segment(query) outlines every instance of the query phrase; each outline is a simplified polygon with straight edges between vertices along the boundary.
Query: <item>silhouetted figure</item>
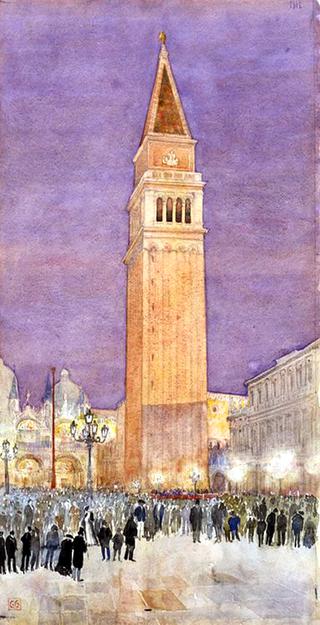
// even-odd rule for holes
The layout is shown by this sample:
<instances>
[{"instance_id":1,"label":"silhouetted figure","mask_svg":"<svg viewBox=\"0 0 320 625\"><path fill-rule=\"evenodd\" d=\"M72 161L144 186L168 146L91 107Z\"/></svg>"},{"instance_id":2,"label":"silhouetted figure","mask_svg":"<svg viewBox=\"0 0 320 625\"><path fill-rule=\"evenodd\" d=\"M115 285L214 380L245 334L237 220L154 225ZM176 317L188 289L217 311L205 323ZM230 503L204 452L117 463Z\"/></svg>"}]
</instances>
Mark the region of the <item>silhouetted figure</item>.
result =
<instances>
[{"instance_id":1,"label":"silhouetted figure","mask_svg":"<svg viewBox=\"0 0 320 625\"><path fill-rule=\"evenodd\" d=\"M117 553L118 555L118 559L120 562L121 556L121 551L124 540L124 538L121 532L121 528L117 528L116 532L112 540L113 542L113 560L117 559L116 558Z\"/></svg>"},{"instance_id":2,"label":"silhouetted figure","mask_svg":"<svg viewBox=\"0 0 320 625\"><path fill-rule=\"evenodd\" d=\"M256 519L251 515L250 514L246 524L245 529L248 533L248 539L249 543L252 543L254 539L254 533L256 526Z\"/></svg>"},{"instance_id":3,"label":"silhouetted figure","mask_svg":"<svg viewBox=\"0 0 320 625\"><path fill-rule=\"evenodd\" d=\"M308 548L310 548L315 544L316 536L316 526L312 519L309 517L306 521L304 525L304 530L303 545Z\"/></svg>"},{"instance_id":4,"label":"silhouetted figure","mask_svg":"<svg viewBox=\"0 0 320 625\"><path fill-rule=\"evenodd\" d=\"M303 515L303 511L299 511L294 514L292 518L292 529L294 536L294 547L300 547L300 540L301 532L303 528L303 521L304 523Z\"/></svg>"},{"instance_id":5,"label":"silhouetted figure","mask_svg":"<svg viewBox=\"0 0 320 625\"><path fill-rule=\"evenodd\" d=\"M190 515L190 523L192 528L193 534L193 541L194 543L199 542L200 544L200 534L202 523L202 510L200 506L200 501L201 500L197 499L194 506L191 508Z\"/></svg>"},{"instance_id":6,"label":"silhouetted figure","mask_svg":"<svg viewBox=\"0 0 320 625\"><path fill-rule=\"evenodd\" d=\"M133 555L135 547L135 538L137 535L137 526L135 522L132 513L127 521L127 522L123 531L125 538L126 549L124 558L125 560L130 559L128 560L134 561Z\"/></svg>"},{"instance_id":7,"label":"silhouetted figure","mask_svg":"<svg viewBox=\"0 0 320 625\"><path fill-rule=\"evenodd\" d=\"M102 560L105 560L105 556L107 555L107 560L110 560L110 541L112 537L112 533L110 528L107 525L105 520L103 520L102 523L101 527L98 534L99 543L101 548Z\"/></svg>"},{"instance_id":8,"label":"silhouetted figure","mask_svg":"<svg viewBox=\"0 0 320 625\"><path fill-rule=\"evenodd\" d=\"M73 579L78 582L83 581L81 578L81 570L83 567L84 555L87 551L87 545L84 536L84 528L80 527L77 535L74 539L73 544Z\"/></svg>"},{"instance_id":9,"label":"silhouetted figure","mask_svg":"<svg viewBox=\"0 0 320 625\"><path fill-rule=\"evenodd\" d=\"M257 523L257 527L258 545L260 548L263 544L264 534L266 527L266 521L260 518Z\"/></svg>"},{"instance_id":10,"label":"silhouetted figure","mask_svg":"<svg viewBox=\"0 0 320 625\"><path fill-rule=\"evenodd\" d=\"M287 518L285 514L284 515L284 510L281 510L279 515L277 519L277 528L278 542L278 546L282 545L283 547L285 544L286 540L287 522Z\"/></svg>"},{"instance_id":11,"label":"silhouetted figure","mask_svg":"<svg viewBox=\"0 0 320 625\"><path fill-rule=\"evenodd\" d=\"M6 550L5 541L3 533L3 531L0 531L0 574L6 574L6 569L5 565L6 557Z\"/></svg>"},{"instance_id":12,"label":"silhouetted figure","mask_svg":"<svg viewBox=\"0 0 320 625\"><path fill-rule=\"evenodd\" d=\"M59 555L58 562L55 568L57 572L64 576L71 575L72 571L72 560L73 540L73 536L70 534L68 532L61 542L61 547Z\"/></svg>"},{"instance_id":13,"label":"silhouetted figure","mask_svg":"<svg viewBox=\"0 0 320 625\"><path fill-rule=\"evenodd\" d=\"M53 570L53 561L56 550L59 548L59 540L58 527L54 523L51 528L47 534L46 539L46 550L47 548L45 563L44 565L47 569L49 564L51 570Z\"/></svg>"},{"instance_id":14,"label":"silhouetted figure","mask_svg":"<svg viewBox=\"0 0 320 625\"><path fill-rule=\"evenodd\" d=\"M267 507L266 502L264 497L262 500L262 501L259 506L259 518L263 520L266 520L267 511Z\"/></svg>"},{"instance_id":15,"label":"silhouetted figure","mask_svg":"<svg viewBox=\"0 0 320 625\"><path fill-rule=\"evenodd\" d=\"M35 527L32 529L31 536L31 571L33 571L35 567L36 569L39 567L40 551L40 536L39 529Z\"/></svg>"},{"instance_id":16,"label":"silhouetted figure","mask_svg":"<svg viewBox=\"0 0 320 625\"><path fill-rule=\"evenodd\" d=\"M6 539L6 545L7 559L8 571L11 572L11 564L13 568L13 572L18 573L16 566L16 561L17 541L13 531L12 529Z\"/></svg>"},{"instance_id":17,"label":"silhouetted figure","mask_svg":"<svg viewBox=\"0 0 320 625\"><path fill-rule=\"evenodd\" d=\"M21 538L22 545L23 545L22 549L22 553L21 570L23 572L28 571L30 558L31 554L31 545L32 533L31 535L32 530L31 526L28 526L26 531Z\"/></svg>"},{"instance_id":18,"label":"silhouetted figure","mask_svg":"<svg viewBox=\"0 0 320 625\"><path fill-rule=\"evenodd\" d=\"M279 511L275 508L272 512L269 513L266 520L267 524L266 537L266 544L270 546L272 545L273 536L275 531L276 517L276 513Z\"/></svg>"}]
</instances>

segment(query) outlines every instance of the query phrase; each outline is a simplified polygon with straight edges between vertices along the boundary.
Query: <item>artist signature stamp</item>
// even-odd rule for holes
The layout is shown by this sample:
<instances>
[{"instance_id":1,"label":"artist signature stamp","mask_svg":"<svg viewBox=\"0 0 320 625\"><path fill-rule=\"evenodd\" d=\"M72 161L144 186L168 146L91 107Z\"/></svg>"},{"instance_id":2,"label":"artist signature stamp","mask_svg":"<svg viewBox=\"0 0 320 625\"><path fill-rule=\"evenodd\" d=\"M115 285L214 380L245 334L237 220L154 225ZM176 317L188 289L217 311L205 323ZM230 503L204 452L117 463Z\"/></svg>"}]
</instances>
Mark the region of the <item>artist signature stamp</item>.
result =
<instances>
[{"instance_id":1,"label":"artist signature stamp","mask_svg":"<svg viewBox=\"0 0 320 625\"><path fill-rule=\"evenodd\" d=\"M19 611L22 609L22 602L20 598L9 598L8 601L8 610Z\"/></svg>"}]
</instances>

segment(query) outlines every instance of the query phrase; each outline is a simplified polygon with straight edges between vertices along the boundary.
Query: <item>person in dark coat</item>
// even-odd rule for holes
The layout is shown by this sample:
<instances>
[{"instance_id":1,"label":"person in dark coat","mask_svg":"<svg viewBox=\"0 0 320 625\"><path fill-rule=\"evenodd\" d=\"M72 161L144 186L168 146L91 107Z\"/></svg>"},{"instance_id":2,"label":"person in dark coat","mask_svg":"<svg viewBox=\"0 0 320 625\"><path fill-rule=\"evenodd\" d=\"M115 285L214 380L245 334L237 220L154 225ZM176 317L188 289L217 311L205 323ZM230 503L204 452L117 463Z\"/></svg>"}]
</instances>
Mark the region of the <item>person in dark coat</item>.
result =
<instances>
[{"instance_id":1,"label":"person in dark coat","mask_svg":"<svg viewBox=\"0 0 320 625\"><path fill-rule=\"evenodd\" d=\"M61 547L59 555L58 562L54 570L63 575L72 575L72 559L73 541L73 537L71 534L67 533L61 542Z\"/></svg>"},{"instance_id":2,"label":"person in dark coat","mask_svg":"<svg viewBox=\"0 0 320 625\"><path fill-rule=\"evenodd\" d=\"M260 548L263 544L264 534L266 527L266 521L261 518L260 518L257 523L257 530L256 530L258 538L258 545Z\"/></svg>"},{"instance_id":3,"label":"person in dark coat","mask_svg":"<svg viewBox=\"0 0 320 625\"><path fill-rule=\"evenodd\" d=\"M303 528L304 519L303 518L303 511L299 511L294 514L292 518L292 530L294 534L294 547L300 547L300 538L301 532Z\"/></svg>"},{"instance_id":4,"label":"person in dark coat","mask_svg":"<svg viewBox=\"0 0 320 625\"><path fill-rule=\"evenodd\" d=\"M5 565L6 557L6 550L5 541L3 533L3 531L0 531L0 574L6 574L6 569Z\"/></svg>"},{"instance_id":5,"label":"person in dark coat","mask_svg":"<svg viewBox=\"0 0 320 625\"><path fill-rule=\"evenodd\" d=\"M16 566L16 556L15 556L17 549L17 541L13 530L12 529L6 539L7 564L9 572L11 572L11 563L12 565L14 573L18 573Z\"/></svg>"},{"instance_id":6,"label":"person in dark coat","mask_svg":"<svg viewBox=\"0 0 320 625\"><path fill-rule=\"evenodd\" d=\"M309 517L306 521L304 525L304 530L303 545L308 548L310 548L315 544L316 536L316 526L313 520Z\"/></svg>"},{"instance_id":7,"label":"person in dark coat","mask_svg":"<svg viewBox=\"0 0 320 625\"><path fill-rule=\"evenodd\" d=\"M137 535L137 526L134 520L133 514L131 514L127 522L123 531L125 538L126 549L124 557L125 560L130 559L128 560L135 561L133 557L135 546L135 538Z\"/></svg>"},{"instance_id":8,"label":"person in dark coat","mask_svg":"<svg viewBox=\"0 0 320 625\"><path fill-rule=\"evenodd\" d=\"M277 519L277 528L278 542L278 546L282 545L283 547L285 544L286 539L287 523L287 518L285 514L284 515L284 510L281 510L279 515Z\"/></svg>"},{"instance_id":9,"label":"person in dark coat","mask_svg":"<svg viewBox=\"0 0 320 625\"><path fill-rule=\"evenodd\" d=\"M35 568L39 568L40 550L40 533L38 528L34 527L32 530L31 535L32 533L31 540L31 570L32 572Z\"/></svg>"},{"instance_id":10,"label":"person in dark coat","mask_svg":"<svg viewBox=\"0 0 320 625\"><path fill-rule=\"evenodd\" d=\"M124 538L121 532L121 528L117 528L116 532L112 540L113 542L113 560L117 559L116 558L116 554L118 554L118 559L120 562L121 558L121 551L124 540Z\"/></svg>"},{"instance_id":11,"label":"person in dark coat","mask_svg":"<svg viewBox=\"0 0 320 625\"><path fill-rule=\"evenodd\" d=\"M254 533L256 526L256 519L251 515L250 514L246 524L245 529L248 533L248 539L249 543L252 543L254 540Z\"/></svg>"},{"instance_id":12,"label":"person in dark coat","mask_svg":"<svg viewBox=\"0 0 320 625\"><path fill-rule=\"evenodd\" d=\"M137 525L138 538L140 541L144 532L144 526L146 518L146 511L142 501L143 500L139 500L138 504L135 509L134 512L135 521Z\"/></svg>"},{"instance_id":13,"label":"person in dark coat","mask_svg":"<svg viewBox=\"0 0 320 625\"><path fill-rule=\"evenodd\" d=\"M276 513L279 511L275 508L272 512L269 513L266 520L267 524L266 539L266 544L270 546L272 545L273 536L275 531L276 519Z\"/></svg>"},{"instance_id":14,"label":"person in dark coat","mask_svg":"<svg viewBox=\"0 0 320 625\"><path fill-rule=\"evenodd\" d=\"M259 506L259 518L265 521L266 519L267 511L267 507L266 502L264 497L262 500L262 501Z\"/></svg>"},{"instance_id":15,"label":"person in dark coat","mask_svg":"<svg viewBox=\"0 0 320 625\"><path fill-rule=\"evenodd\" d=\"M108 528L105 520L103 520L98 535L98 537L101 549L102 556L102 560L105 560L105 555L107 555L107 560L110 560L110 548L109 546L112 535L111 529L109 527Z\"/></svg>"},{"instance_id":16,"label":"person in dark coat","mask_svg":"<svg viewBox=\"0 0 320 625\"><path fill-rule=\"evenodd\" d=\"M23 573L28 570L29 566L29 562L31 554L31 543L32 533L31 535L32 530L31 526L28 526L26 531L21 538L21 541L23 545L22 550L22 555L21 570Z\"/></svg>"},{"instance_id":17,"label":"person in dark coat","mask_svg":"<svg viewBox=\"0 0 320 625\"><path fill-rule=\"evenodd\" d=\"M164 515L165 508L163 504L159 502L157 502L154 506L153 511L153 515L155 523L155 531L162 530L163 517Z\"/></svg>"},{"instance_id":18,"label":"person in dark coat","mask_svg":"<svg viewBox=\"0 0 320 625\"><path fill-rule=\"evenodd\" d=\"M216 535L215 542L221 542L222 538L223 527L224 515L224 510L222 506L217 504L215 504L212 508L211 512L211 516L212 522L215 532Z\"/></svg>"},{"instance_id":19,"label":"person in dark coat","mask_svg":"<svg viewBox=\"0 0 320 625\"><path fill-rule=\"evenodd\" d=\"M45 562L44 567L48 569L48 563L52 571L53 569L53 561L55 553L58 548L60 543L59 538L58 529L57 525L52 525L50 530L47 534L46 539L46 549L47 549Z\"/></svg>"},{"instance_id":20,"label":"person in dark coat","mask_svg":"<svg viewBox=\"0 0 320 625\"><path fill-rule=\"evenodd\" d=\"M240 517L234 512L236 511L232 511L229 519L228 522L230 528L232 540L233 541L236 537L239 542L240 540L239 532L240 524Z\"/></svg>"},{"instance_id":21,"label":"person in dark coat","mask_svg":"<svg viewBox=\"0 0 320 625\"><path fill-rule=\"evenodd\" d=\"M200 506L200 501L201 500L197 499L194 506L191 508L190 515L190 523L192 528L193 534L193 541L194 543L199 542L200 544L200 533L202 525L202 510Z\"/></svg>"},{"instance_id":22,"label":"person in dark coat","mask_svg":"<svg viewBox=\"0 0 320 625\"><path fill-rule=\"evenodd\" d=\"M24 509L24 521L26 526L32 526L33 519L34 515L34 510L31 499L29 499Z\"/></svg>"},{"instance_id":23,"label":"person in dark coat","mask_svg":"<svg viewBox=\"0 0 320 625\"><path fill-rule=\"evenodd\" d=\"M83 581L80 577L83 566L84 559L84 555L87 551L87 545L84 536L84 528L80 527L77 535L74 539L73 544L73 579L79 582Z\"/></svg>"}]
</instances>

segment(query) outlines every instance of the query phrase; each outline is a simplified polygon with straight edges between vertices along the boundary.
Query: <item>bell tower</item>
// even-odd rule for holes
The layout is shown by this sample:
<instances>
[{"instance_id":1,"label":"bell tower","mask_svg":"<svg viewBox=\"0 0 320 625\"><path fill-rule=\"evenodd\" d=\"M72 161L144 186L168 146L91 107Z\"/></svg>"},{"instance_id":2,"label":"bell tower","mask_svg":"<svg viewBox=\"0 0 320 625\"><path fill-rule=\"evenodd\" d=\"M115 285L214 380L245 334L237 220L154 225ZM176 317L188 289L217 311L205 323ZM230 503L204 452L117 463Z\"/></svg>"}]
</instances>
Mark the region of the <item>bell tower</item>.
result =
<instances>
[{"instance_id":1,"label":"bell tower","mask_svg":"<svg viewBox=\"0 0 320 625\"><path fill-rule=\"evenodd\" d=\"M199 485L207 485L207 379L204 245L203 208L203 184L201 174L195 171L195 141L191 135L170 65L165 34L159 36L161 43L157 70L140 146L134 159L135 173L135 186L128 205L130 224L129 246L124 261L127 266L127 344L125 442L125 483L138 479L147 487L161 482L163 486L178 486L192 487L191 475L195 470L200 474Z\"/></svg>"}]
</instances>

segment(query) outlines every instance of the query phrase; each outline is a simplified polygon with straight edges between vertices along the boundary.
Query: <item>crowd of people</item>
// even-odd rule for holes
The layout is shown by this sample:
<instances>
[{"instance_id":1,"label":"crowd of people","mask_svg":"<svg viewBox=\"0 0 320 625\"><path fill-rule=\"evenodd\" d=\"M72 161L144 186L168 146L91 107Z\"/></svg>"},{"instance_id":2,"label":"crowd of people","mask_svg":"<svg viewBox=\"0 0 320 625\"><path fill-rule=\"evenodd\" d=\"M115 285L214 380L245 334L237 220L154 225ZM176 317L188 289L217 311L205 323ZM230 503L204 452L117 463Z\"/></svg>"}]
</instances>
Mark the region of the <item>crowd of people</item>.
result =
<instances>
[{"instance_id":1,"label":"crowd of people","mask_svg":"<svg viewBox=\"0 0 320 625\"><path fill-rule=\"evenodd\" d=\"M121 560L124 549L124 560L133 561L136 540L152 541L160 535L169 536L179 534L192 537L194 544L206 540L216 542L229 542L245 540L251 543L256 542L259 547L284 546L298 548L302 545L309 548L315 544L318 524L317 498L310 496L282 496L278 495L256 496L247 494L237 495L226 493L222 495L208 495L155 493L135 495L123 492L46 491L48 490L18 490L9 495L3 495L0 510L0 574L34 571L41 566L72 577L76 581L80 581L85 555L91 547L99 547L102 560Z\"/></svg>"}]
</instances>

